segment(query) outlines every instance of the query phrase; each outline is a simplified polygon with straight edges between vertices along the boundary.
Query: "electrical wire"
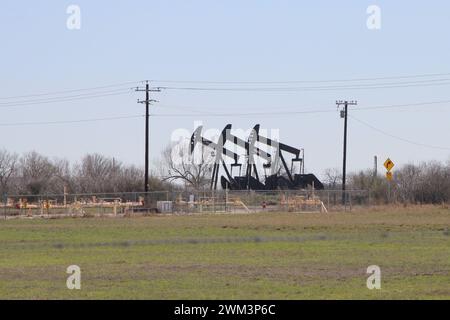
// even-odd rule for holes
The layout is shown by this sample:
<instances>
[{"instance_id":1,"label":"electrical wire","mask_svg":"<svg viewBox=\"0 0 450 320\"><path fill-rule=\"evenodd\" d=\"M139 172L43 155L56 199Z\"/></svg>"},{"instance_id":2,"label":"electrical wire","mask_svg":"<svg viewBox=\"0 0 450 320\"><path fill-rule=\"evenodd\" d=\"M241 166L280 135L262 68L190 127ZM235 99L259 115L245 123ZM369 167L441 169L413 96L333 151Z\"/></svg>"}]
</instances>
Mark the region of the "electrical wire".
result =
<instances>
[{"instance_id":1,"label":"electrical wire","mask_svg":"<svg viewBox=\"0 0 450 320\"><path fill-rule=\"evenodd\" d=\"M94 118L88 119L68 120L54 121L32 122L27 122L5 123L0 123L1 128L2 127L11 126L17 126L38 125L43 125L64 124L78 123L89 122L108 121L115 120L139 118L141 118L145 116L143 115L134 115L130 116L120 116L112 117Z\"/></svg>"},{"instance_id":2,"label":"electrical wire","mask_svg":"<svg viewBox=\"0 0 450 320\"><path fill-rule=\"evenodd\" d=\"M425 82L406 82L379 84L344 85L340 86L328 86L306 87L259 87L261 88L253 87L246 88L230 87L172 87L168 86L162 87L158 87L159 89L172 90L195 91L207 91L230 92L288 92L311 91L325 91L348 90L367 90L380 89L399 88L422 87L450 85L450 79L443 79L441 80L436 80Z\"/></svg>"},{"instance_id":3,"label":"electrical wire","mask_svg":"<svg viewBox=\"0 0 450 320\"><path fill-rule=\"evenodd\" d=\"M312 83L343 82L366 81L388 80L399 79L424 78L425 77L435 77L450 76L450 73L434 73L429 74L418 74L414 75L392 76L365 78L338 79L318 80L302 80L280 81L214 81L192 80L159 80L157 79L151 80L152 82L163 83L191 83L214 84L279 84L302 83Z\"/></svg>"},{"instance_id":4,"label":"electrical wire","mask_svg":"<svg viewBox=\"0 0 450 320\"><path fill-rule=\"evenodd\" d=\"M191 83L214 84L283 84L306 83L329 83L344 82L367 81L392 80L411 79L420 78L441 77L450 76L450 73L430 73L428 74L423 74L409 75L359 78L341 79L313 80L302 80L280 81L222 81L170 80L159 80L155 79L149 81L160 83ZM0 100L7 100L24 98L45 96L58 95L86 91L92 91L116 87L120 87L126 85L143 83L146 80L139 80L137 81L129 81L107 85L83 88L47 92L13 96L0 97ZM254 88L260 90L280 90L317 89L315 88L291 88ZM450 79L427 79L420 82L440 82L450 80ZM387 85L382 83L370 84L356 85L357 86L372 86ZM187 90L196 89L194 90L201 89L214 90L214 88L178 88ZM173 89L176 89L172 87L162 87L160 88ZM319 89L334 89L335 86L331 88L316 88ZM253 88L241 88L242 89L248 90ZM239 89L239 88L231 88L232 90ZM403 83L392 83L398 85ZM355 85L350 85L353 89ZM222 90L228 88L219 88ZM348 85L343 88L349 87Z\"/></svg>"},{"instance_id":5,"label":"electrical wire","mask_svg":"<svg viewBox=\"0 0 450 320\"><path fill-rule=\"evenodd\" d=\"M144 81L127 81L129 82L125 82L108 85L92 87L77 89L70 89L66 90L49 92L43 93L39 93L23 95L16 96L0 97L0 100L7 100L24 98L33 97L43 96L54 95L64 94L76 92L87 91L93 91L110 88L124 86L126 85L142 83Z\"/></svg>"},{"instance_id":6,"label":"electrical wire","mask_svg":"<svg viewBox=\"0 0 450 320\"><path fill-rule=\"evenodd\" d=\"M81 100L91 99L104 97L122 95L126 95L131 93L130 89L120 89L120 90L96 94L84 94L64 97L58 98L36 99L32 100L24 100L17 102L0 103L0 108L6 108L23 106L44 104L64 102L69 102Z\"/></svg>"},{"instance_id":7,"label":"electrical wire","mask_svg":"<svg viewBox=\"0 0 450 320\"><path fill-rule=\"evenodd\" d=\"M95 95L100 94L109 93L126 91L130 91L132 89L130 88L121 88L117 89L103 91L93 92L84 93L73 95L67 95L59 97L55 97L41 98L32 99L18 100L10 102L0 102L0 105L13 104L17 103L36 102L50 100L56 100L60 99L73 98L87 96Z\"/></svg>"},{"instance_id":8,"label":"electrical wire","mask_svg":"<svg viewBox=\"0 0 450 320\"><path fill-rule=\"evenodd\" d=\"M407 139L391 134L373 126L370 124L355 117L351 115L347 116L358 122L375 131L384 135L404 142L415 145L423 147L442 150L446 150L449 151L450 149L449 147L445 147L435 146L418 142L417 142Z\"/></svg>"},{"instance_id":9,"label":"electrical wire","mask_svg":"<svg viewBox=\"0 0 450 320\"><path fill-rule=\"evenodd\" d=\"M22 106L74 101L88 99L120 95L129 94L133 88L119 88L111 90L104 90L110 88L119 87L131 84L137 84L138 80L131 82L126 82L110 85L35 94L29 95L6 97L0 98L4 100L9 99L13 99L35 97L46 97L44 98L29 99L14 101L0 102L0 108L4 108ZM335 86L295 87L287 87L269 88L265 87L255 88L199 87L160 87L161 89L186 90L197 90L206 91L210 90L231 91L265 91L269 90L280 91L301 90L356 89L360 88L365 89L370 89L384 87L398 87L417 86L440 85L446 85L450 84L450 78L434 79L412 81L396 82L372 84L359 84ZM198 110L192 110L197 114L151 114L155 117L194 117L198 116L217 117L242 116L271 116L320 113L335 112L335 108L320 109L312 108L309 110L282 111L284 110L265 112L252 112L236 113L232 112L222 113L215 113ZM404 104L372 106L355 108L354 111L384 109L430 105L450 103L450 100L443 100ZM350 79L311 81L310 82L363 81L393 79L405 79L427 77L446 76L450 75L449 73L442 73L440 74L426 74L406 76ZM0 123L0 126L27 125L28 124L44 124L86 122L85 120L75 120L71 121L64 121L33 123L34 122L22 123ZM247 83L283 83L308 82L308 81L285 81L281 82L244 82ZM204 81L200 83L245 83L243 82L226 82ZM184 109L192 107L170 106L165 106L175 108ZM67 95L68 93L88 91L84 93ZM56 94L65 94L64 96L50 97ZM87 121L97 121L95 119Z\"/></svg>"},{"instance_id":10,"label":"electrical wire","mask_svg":"<svg viewBox=\"0 0 450 320\"><path fill-rule=\"evenodd\" d=\"M219 117L240 116L244 116L242 117L251 116L276 116L280 115L281 116L289 114L312 114L319 113L336 112L336 110L327 109L315 110L294 111L290 112L263 112L241 113L209 113L177 114L151 114L152 117L194 117L198 116L213 117Z\"/></svg>"},{"instance_id":11,"label":"electrical wire","mask_svg":"<svg viewBox=\"0 0 450 320\"><path fill-rule=\"evenodd\" d=\"M354 111L362 110L366 110L387 109L396 108L413 107L429 105L450 104L450 100L441 100L439 101L432 101L413 103L403 104L383 105L379 106L359 107L354 109Z\"/></svg>"},{"instance_id":12,"label":"electrical wire","mask_svg":"<svg viewBox=\"0 0 450 320\"><path fill-rule=\"evenodd\" d=\"M215 117L240 116L260 116L269 115L273 116L282 115L308 114L319 113L336 112L336 108L316 109L312 108L309 110L303 110L289 111L281 110L265 112L239 113L241 112L218 113L214 113L202 111L198 109L192 109L192 107L186 106L160 105L155 105L155 107L159 107L179 109L189 109L195 112L191 114L152 114L152 116L163 117L194 117L198 116ZM382 109L413 107L423 106L430 105L449 104L450 107L450 100L442 100L440 101L428 101L415 103L403 104L379 105L364 107L358 107L351 110L355 111L366 111Z\"/></svg>"}]
</instances>

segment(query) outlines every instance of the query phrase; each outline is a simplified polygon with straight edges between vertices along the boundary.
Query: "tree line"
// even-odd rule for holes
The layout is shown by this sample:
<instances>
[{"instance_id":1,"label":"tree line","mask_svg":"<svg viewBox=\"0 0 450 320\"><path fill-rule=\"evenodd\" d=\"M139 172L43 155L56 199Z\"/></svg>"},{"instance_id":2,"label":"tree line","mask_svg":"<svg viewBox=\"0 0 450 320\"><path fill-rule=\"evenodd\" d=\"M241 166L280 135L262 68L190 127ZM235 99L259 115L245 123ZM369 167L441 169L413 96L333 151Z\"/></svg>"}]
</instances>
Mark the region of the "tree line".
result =
<instances>
[{"instance_id":1,"label":"tree line","mask_svg":"<svg viewBox=\"0 0 450 320\"><path fill-rule=\"evenodd\" d=\"M52 159L34 151L28 152L21 155L0 149L0 195L31 195L73 193L98 193L143 192L144 170L134 165L127 165L113 158L94 153L83 156L80 161L72 164L68 160L59 158ZM374 170L366 170L349 174L348 179L348 189L369 191L372 203L386 203L390 202L411 203L439 203L450 202L450 160L445 163L434 161L405 165L395 170L392 182L387 180L382 173L375 174ZM206 163L200 164L194 164L187 160L175 163L168 147L163 152L158 168L161 176L149 176L150 190L163 191L186 189L197 190L207 188L211 173L210 166ZM337 190L341 189L342 177L339 169L327 169L324 173L324 182L327 189Z\"/></svg>"},{"instance_id":2,"label":"tree line","mask_svg":"<svg viewBox=\"0 0 450 320\"><path fill-rule=\"evenodd\" d=\"M349 189L358 190L368 190L373 203L388 203L433 204L450 203L450 160L445 163L434 161L422 162L418 164L406 164L393 171L393 179L389 182L382 173L375 174L373 170L366 170L355 173L349 174ZM330 169L325 172L326 181L328 189L339 189L342 180L339 172L335 169Z\"/></svg>"},{"instance_id":3,"label":"tree line","mask_svg":"<svg viewBox=\"0 0 450 320\"><path fill-rule=\"evenodd\" d=\"M127 165L111 157L107 157L96 153L92 154L87 154L78 162L71 164L68 160L59 158L51 159L34 151L20 155L0 149L0 195L11 194L29 195L48 194L76 193L103 193L126 192L144 192L143 184L144 178L144 169L131 165ZM155 177L150 177L149 181L151 190L167 190L171 188L170 184L166 183Z\"/></svg>"}]
</instances>

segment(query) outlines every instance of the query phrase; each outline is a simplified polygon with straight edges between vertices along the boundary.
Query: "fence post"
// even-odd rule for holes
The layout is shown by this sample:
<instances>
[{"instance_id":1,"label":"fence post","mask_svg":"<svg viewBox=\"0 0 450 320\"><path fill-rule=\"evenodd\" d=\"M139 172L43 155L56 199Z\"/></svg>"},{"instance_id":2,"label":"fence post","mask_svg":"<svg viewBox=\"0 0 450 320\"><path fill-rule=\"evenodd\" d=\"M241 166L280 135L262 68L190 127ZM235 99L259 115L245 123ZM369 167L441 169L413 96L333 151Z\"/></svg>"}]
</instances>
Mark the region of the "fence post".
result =
<instances>
[{"instance_id":1,"label":"fence post","mask_svg":"<svg viewBox=\"0 0 450 320\"><path fill-rule=\"evenodd\" d=\"M215 191L213 188L212 194L213 208L213 213L215 213Z\"/></svg>"},{"instance_id":2,"label":"fence post","mask_svg":"<svg viewBox=\"0 0 450 320\"><path fill-rule=\"evenodd\" d=\"M40 210L40 214L43 218L44 214L44 203L42 199L41 200L41 196L38 196L38 202Z\"/></svg>"},{"instance_id":3,"label":"fence post","mask_svg":"<svg viewBox=\"0 0 450 320\"><path fill-rule=\"evenodd\" d=\"M6 221L7 218L7 194L5 193L3 194L4 204L4 217Z\"/></svg>"},{"instance_id":4,"label":"fence post","mask_svg":"<svg viewBox=\"0 0 450 320\"><path fill-rule=\"evenodd\" d=\"M330 210L330 192L331 191L327 190L327 209Z\"/></svg>"},{"instance_id":5,"label":"fence post","mask_svg":"<svg viewBox=\"0 0 450 320\"><path fill-rule=\"evenodd\" d=\"M344 198L344 212L347 212L347 198L345 193L346 192L342 190L341 192L341 196L343 200Z\"/></svg>"},{"instance_id":6,"label":"fence post","mask_svg":"<svg viewBox=\"0 0 450 320\"><path fill-rule=\"evenodd\" d=\"M227 213L228 209L228 188L226 188L225 191L225 213Z\"/></svg>"},{"instance_id":7,"label":"fence post","mask_svg":"<svg viewBox=\"0 0 450 320\"><path fill-rule=\"evenodd\" d=\"M352 190L350 190L349 195L349 201L350 211L352 211L352 192L353 194Z\"/></svg>"}]
</instances>

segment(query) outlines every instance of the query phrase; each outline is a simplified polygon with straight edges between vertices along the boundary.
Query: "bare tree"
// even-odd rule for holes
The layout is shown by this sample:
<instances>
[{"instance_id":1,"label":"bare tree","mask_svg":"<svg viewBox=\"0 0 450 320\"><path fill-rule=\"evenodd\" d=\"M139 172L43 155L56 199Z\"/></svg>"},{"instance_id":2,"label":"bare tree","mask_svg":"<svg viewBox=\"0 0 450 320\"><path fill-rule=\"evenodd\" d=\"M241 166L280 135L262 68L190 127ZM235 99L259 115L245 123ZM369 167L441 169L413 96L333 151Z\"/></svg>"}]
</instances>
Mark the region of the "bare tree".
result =
<instances>
[{"instance_id":1,"label":"bare tree","mask_svg":"<svg viewBox=\"0 0 450 320\"><path fill-rule=\"evenodd\" d=\"M144 191L143 183L144 179L144 171L141 169L134 166L122 166L120 171L117 176L117 184L116 182L117 189L123 192ZM155 189L152 186L152 181L149 181L151 189Z\"/></svg>"},{"instance_id":2,"label":"bare tree","mask_svg":"<svg viewBox=\"0 0 450 320\"><path fill-rule=\"evenodd\" d=\"M358 190L368 190L372 201L376 201L382 203L388 202L388 184L385 178L381 176L374 176L373 170L366 170L355 173L349 174L349 187Z\"/></svg>"},{"instance_id":3,"label":"bare tree","mask_svg":"<svg viewBox=\"0 0 450 320\"><path fill-rule=\"evenodd\" d=\"M113 180L114 176L121 164L116 164L113 160L99 154L87 154L82 158L81 162L75 166L74 171L78 191L83 192L92 192L96 193L107 192L113 192L115 188Z\"/></svg>"},{"instance_id":4,"label":"bare tree","mask_svg":"<svg viewBox=\"0 0 450 320\"><path fill-rule=\"evenodd\" d=\"M17 166L18 156L17 154L9 152L5 150L0 150L0 196L8 192L9 192L9 182L11 178L15 172Z\"/></svg>"},{"instance_id":5,"label":"bare tree","mask_svg":"<svg viewBox=\"0 0 450 320\"><path fill-rule=\"evenodd\" d=\"M414 202L417 200L416 197L419 190L422 173L422 171L419 167L412 164L407 164L400 169L396 172L395 179L395 183L397 194L402 202Z\"/></svg>"},{"instance_id":6,"label":"bare tree","mask_svg":"<svg viewBox=\"0 0 450 320\"><path fill-rule=\"evenodd\" d=\"M42 194L48 191L51 184L51 181L54 176L55 172L55 168L48 158L34 151L28 153L21 157L19 162L20 166L20 176L21 180L22 192L27 193L34 194Z\"/></svg>"},{"instance_id":7,"label":"bare tree","mask_svg":"<svg viewBox=\"0 0 450 320\"><path fill-rule=\"evenodd\" d=\"M82 158L81 162L76 165L73 170L73 186L72 190L85 193L103 193L126 192L143 192L144 172L142 169L132 165L125 165L113 158L109 158L98 154L87 154ZM160 180L154 177L150 177L149 182L151 190L164 190L168 187L163 184Z\"/></svg>"},{"instance_id":8,"label":"bare tree","mask_svg":"<svg viewBox=\"0 0 450 320\"><path fill-rule=\"evenodd\" d=\"M423 163L421 167L423 174L420 180L420 187L418 196L422 198L421 202L430 203L441 203L450 200L450 170L440 163L436 161L430 161L432 162Z\"/></svg>"},{"instance_id":9,"label":"bare tree","mask_svg":"<svg viewBox=\"0 0 450 320\"><path fill-rule=\"evenodd\" d=\"M342 175L340 171L336 168L329 168L324 171L324 175L325 179L324 180L325 184L327 184L329 188L334 189L336 189L342 182Z\"/></svg>"},{"instance_id":10,"label":"bare tree","mask_svg":"<svg viewBox=\"0 0 450 320\"><path fill-rule=\"evenodd\" d=\"M163 181L182 181L185 185L194 189L198 190L206 186L210 178L212 165L213 165L215 158L211 151L200 148L200 152L195 154L191 154L189 148L190 148L189 141L186 140L174 145L170 145L164 149L160 167L163 178Z\"/></svg>"},{"instance_id":11,"label":"bare tree","mask_svg":"<svg viewBox=\"0 0 450 320\"><path fill-rule=\"evenodd\" d=\"M52 192L58 194L64 192L65 189L70 192L75 191L75 185L73 177L72 169L70 163L67 159L60 159L58 158L53 160L54 172L54 176L52 180L52 184L50 188Z\"/></svg>"}]
</instances>

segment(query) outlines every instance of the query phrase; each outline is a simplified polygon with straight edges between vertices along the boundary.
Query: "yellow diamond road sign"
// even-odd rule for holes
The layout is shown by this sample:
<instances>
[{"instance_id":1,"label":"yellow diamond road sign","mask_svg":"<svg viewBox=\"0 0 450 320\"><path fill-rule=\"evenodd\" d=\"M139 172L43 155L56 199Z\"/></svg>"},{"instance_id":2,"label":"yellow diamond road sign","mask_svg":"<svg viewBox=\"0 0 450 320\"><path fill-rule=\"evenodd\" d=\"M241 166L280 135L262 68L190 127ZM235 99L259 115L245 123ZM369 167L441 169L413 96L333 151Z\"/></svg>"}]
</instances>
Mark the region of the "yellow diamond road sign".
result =
<instances>
[{"instance_id":1,"label":"yellow diamond road sign","mask_svg":"<svg viewBox=\"0 0 450 320\"><path fill-rule=\"evenodd\" d=\"M393 178L393 173L391 171L387 171L389 172L386 172L386 177L388 181L391 181Z\"/></svg>"},{"instance_id":2,"label":"yellow diamond road sign","mask_svg":"<svg viewBox=\"0 0 450 320\"><path fill-rule=\"evenodd\" d=\"M391 159L388 158L384 163L384 167L386 168L388 172L391 171L394 166L394 164Z\"/></svg>"}]
</instances>

